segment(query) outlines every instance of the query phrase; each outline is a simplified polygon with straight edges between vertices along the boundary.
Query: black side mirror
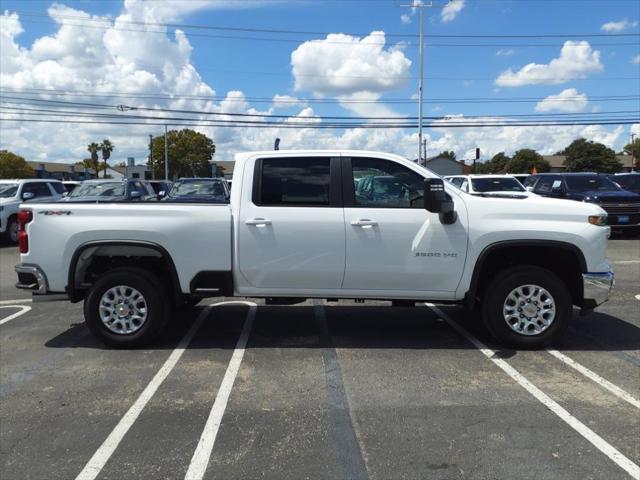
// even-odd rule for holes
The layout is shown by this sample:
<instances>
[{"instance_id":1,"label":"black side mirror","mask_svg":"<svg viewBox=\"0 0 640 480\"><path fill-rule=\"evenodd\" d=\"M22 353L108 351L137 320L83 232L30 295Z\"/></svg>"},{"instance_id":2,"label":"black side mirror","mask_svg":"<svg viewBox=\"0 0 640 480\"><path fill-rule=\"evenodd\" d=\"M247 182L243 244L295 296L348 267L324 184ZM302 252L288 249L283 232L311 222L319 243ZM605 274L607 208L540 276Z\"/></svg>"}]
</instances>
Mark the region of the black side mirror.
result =
<instances>
[{"instance_id":1,"label":"black side mirror","mask_svg":"<svg viewBox=\"0 0 640 480\"><path fill-rule=\"evenodd\" d=\"M430 212L439 214L441 223L446 224L451 224L455 222L457 217L454 208L454 203L450 196L446 194L444 186L444 180L440 178L424 179L424 208Z\"/></svg>"}]
</instances>

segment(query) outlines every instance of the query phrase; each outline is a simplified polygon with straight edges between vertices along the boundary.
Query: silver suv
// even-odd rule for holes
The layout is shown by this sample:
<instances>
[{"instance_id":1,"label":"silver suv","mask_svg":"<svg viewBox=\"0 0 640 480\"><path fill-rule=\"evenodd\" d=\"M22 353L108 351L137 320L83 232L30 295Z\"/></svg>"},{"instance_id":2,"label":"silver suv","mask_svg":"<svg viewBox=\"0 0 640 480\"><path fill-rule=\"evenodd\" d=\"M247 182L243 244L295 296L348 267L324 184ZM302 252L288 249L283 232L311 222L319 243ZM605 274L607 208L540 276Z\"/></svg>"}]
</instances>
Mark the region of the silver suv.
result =
<instances>
[{"instance_id":1,"label":"silver suv","mask_svg":"<svg viewBox=\"0 0 640 480\"><path fill-rule=\"evenodd\" d=\"M0 181L0 236L12 243L17 243L18 237L18 228L17 215L20 203L25 203L39 201L56 201L63 197L63 193L67 191L60 181L52 179L29 179L3 180Z\"/></svg>"}]
</instances>

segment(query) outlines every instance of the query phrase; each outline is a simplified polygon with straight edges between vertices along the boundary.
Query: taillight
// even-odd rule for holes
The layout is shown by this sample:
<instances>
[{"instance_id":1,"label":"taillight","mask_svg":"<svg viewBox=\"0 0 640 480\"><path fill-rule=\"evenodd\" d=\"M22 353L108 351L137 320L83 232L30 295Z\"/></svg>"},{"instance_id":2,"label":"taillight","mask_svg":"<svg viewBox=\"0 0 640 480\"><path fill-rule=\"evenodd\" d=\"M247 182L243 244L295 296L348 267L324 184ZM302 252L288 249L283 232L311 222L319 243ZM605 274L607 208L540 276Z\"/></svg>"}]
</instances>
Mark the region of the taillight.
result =
<instances>
[{"instance_id":1,"label":"taillight","mask_svg":"<svg viewBox=\"0 0 640 480\"><path fill-rule=\"evenodd\" d=\"M18 231L18 238L19 252L22 254L28 253L29 248L28 235L26 231L26 224L32 221L33 215L31 210L20 210L17 215L19 228Z\"/></svg>"}]
</instances>

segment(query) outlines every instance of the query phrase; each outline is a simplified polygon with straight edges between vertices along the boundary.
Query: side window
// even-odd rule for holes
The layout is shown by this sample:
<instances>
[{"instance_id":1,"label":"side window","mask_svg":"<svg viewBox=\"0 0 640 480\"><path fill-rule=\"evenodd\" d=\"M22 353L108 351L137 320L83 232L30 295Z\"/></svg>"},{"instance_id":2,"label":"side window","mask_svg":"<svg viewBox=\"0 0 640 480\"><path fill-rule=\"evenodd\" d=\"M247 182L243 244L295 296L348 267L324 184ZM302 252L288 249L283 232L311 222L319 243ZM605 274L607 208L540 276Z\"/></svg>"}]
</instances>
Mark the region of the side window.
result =
<instances>
[{"instance_id":1,"label":"side window","mask_svg":"<svg viewBox=\"0 0 640 480\"><path fill-rule=\"evenodd\" d=\"M51 192L45 182L28 182L23 187L22 193L30 192L34 194L34 198L41 197L47 197L52 196Z\"/></svg>"},{"instance_id":2,"label":"side window","mask_svg":"<svg viewBox=\"0 0 640 480\"><path fill-rule=\"evenodd\" d=\"M454 177L456 178L452 178L451 181L456 187L461 188L462 183L463 179L459 177Z\"/></svg>"},{"instance_id":3,"label":"side window","mask_svg":"<svg viewBox=\"0 0 640 480\"><path fill-rule=\"evenodd\" d=\"M469 183L468 179L464 178L466 179L461 179L460 189L466 192L469 192Z\"/></svg>"},{"instance_id":4,"label":"side window","mask_svg":"<svg viewBox=\"0 0 640 480\"><path fill-rule=\"evenodd\" d=\"M254 193L254 203L263 206L330 206L330 158L270 158L261 160L262 164L261 175L257 192Z\"/></svg>"},{"instance_id":5,"label":"side window","mask_svg":"<svg viewBox=\"0 0 640 480\"><path fill-rule=\"evenodd\" d=\"M534 192L545 193L551 193L553 184L559 180L559 178L554 176L546 176L541 178L535 185Z\"/></svg>"},{"instance_id":6,"label":"side window","mask_svg":"<svg viewBox=\"0 0 640 480\"><path fill-rule=\"evenodd\" d=\"M63 184L59 182L49 182L49 186L58 194L63 194L66 190Z\"/></svg>"},{"instance_id":7,"label":"side window","mask_svg":"<svg viewBox=\"0 0 640 480\"><path fill-rule=\"evenodd\" d=\"M356 192L354 202L355 206L378 208L423 208L424 178L407 168L394 162L380 159L352 158L351 161L354 181L363 182L363 187Z\"/></svg>"}]
</instances>

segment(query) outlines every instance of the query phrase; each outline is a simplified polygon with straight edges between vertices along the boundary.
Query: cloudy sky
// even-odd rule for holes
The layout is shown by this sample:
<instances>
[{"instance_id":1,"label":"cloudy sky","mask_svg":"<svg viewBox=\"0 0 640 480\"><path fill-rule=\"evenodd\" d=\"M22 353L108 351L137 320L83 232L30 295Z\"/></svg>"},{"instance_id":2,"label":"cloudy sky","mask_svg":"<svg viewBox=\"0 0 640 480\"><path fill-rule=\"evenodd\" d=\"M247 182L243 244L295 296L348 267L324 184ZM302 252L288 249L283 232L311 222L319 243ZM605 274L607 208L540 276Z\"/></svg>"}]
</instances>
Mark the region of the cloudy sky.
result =
<instances>
[{"instance_id":1,"label":"cloudy sky","mask_svg":"<svg viewBox=\"0 0 640 480\"><path fill-rule=\"evenodd\" d=\"M147 157L148 134L162 134L163 126L187 117L192 123L244 118L232 114L254 114L249 120L276 120L286 125L319 125L338 121L324 117L415 117L418 68L418 10L402 6L417 0L71 0L56 2L36 0L1 0L0 5L0 79L1 97L0 146L32 160L71 162L87 157L86 144L109 137L116 146L113 161L134 157L140 163ZM556 152L581 135L620 150L632 131L640 135L640 124L621 125L503 126L504 119L638 118L640 107L640 3L636 0L455 0L425 9L425 116L446 118L429 122L425 132L429 156L448 149L467 159L477 146L485 159L500 151L532 148L547 154ZM219 127L199 126L217 144L217 160L229 160L240 150L272 149L274 138L281 137L281 148L347 148L381 150L416 158L418 136L415 128L350 128L344 129ZM114 115L154 117L145 125L113 125ZM467 116L469 123L493 123L492 127L453 128L452 124ZM33 122L53 118L64 121L59 123ZM87 122L86 113L103 122Z\"/></svg>"}]
</instances>

